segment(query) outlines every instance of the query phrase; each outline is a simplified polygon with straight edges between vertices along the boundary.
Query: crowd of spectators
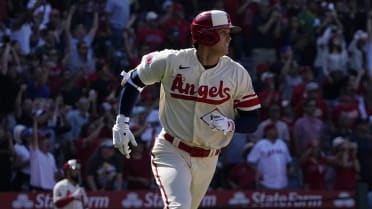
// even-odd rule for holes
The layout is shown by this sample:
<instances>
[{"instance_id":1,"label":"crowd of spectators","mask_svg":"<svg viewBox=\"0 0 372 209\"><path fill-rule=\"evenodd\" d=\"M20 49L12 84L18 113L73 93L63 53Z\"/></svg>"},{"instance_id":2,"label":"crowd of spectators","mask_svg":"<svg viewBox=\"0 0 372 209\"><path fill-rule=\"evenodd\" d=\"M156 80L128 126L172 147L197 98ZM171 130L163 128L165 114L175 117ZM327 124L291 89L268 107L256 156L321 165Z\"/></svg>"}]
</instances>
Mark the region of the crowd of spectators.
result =
<instances>
[{"instance_id":1,"label":"crowd of spectators","mask_svg":"<svg viewBox=\"0 0 372 209\"><path fill-rule=\"evenodd\" d=\"M158 119L158 104L159 86L146 87L133 111L131 126L140 146L134 149L132 160L126 160L113 149L111 141L111 130L117 110L122 70L128 71L139 63L143 55L154 50L191 47L189 25L194 15L205 9L220 9L229 12L233 23L244 28L240 34L234 34L229 55L240 62L249 72L262 105L261 122L257 131L251 134L235 134L231 143L223 150L211 189L323 189L356 189L357 183L363 183L372 189L372 14L368 1L358 0L239 0L131 0L7 0L0 3L0 170L0 191L11 191L50 190L57 179L61 177L62 163L69 159L78 158L82 165L82 183L91 191L104 190L152 189L155 185L151 176L149 152L152 142L161 129Z\"/></svg>"}]
</instances>

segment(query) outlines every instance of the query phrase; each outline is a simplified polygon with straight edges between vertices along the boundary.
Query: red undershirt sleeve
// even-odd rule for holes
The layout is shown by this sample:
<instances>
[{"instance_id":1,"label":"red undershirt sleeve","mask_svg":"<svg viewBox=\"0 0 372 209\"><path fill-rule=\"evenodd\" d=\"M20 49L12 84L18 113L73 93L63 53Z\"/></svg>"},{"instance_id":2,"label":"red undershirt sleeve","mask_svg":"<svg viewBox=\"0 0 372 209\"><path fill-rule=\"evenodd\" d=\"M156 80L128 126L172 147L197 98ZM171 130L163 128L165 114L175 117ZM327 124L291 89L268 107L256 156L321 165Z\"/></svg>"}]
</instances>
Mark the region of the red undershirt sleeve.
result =
<instances>
[{"instance_id":1,"label":"red undershirt sleeve","mask_svg":"<svg viewBox=\"0 0 372 209\"><path fill-rule=\"evenodd\" d=\"M55 206L59 207L58 208L66 206L68 204L74 200L74 197L70 195L66 196L68 197L62 198L60 199L55 202Z\"/></svg>"}]
</instances>

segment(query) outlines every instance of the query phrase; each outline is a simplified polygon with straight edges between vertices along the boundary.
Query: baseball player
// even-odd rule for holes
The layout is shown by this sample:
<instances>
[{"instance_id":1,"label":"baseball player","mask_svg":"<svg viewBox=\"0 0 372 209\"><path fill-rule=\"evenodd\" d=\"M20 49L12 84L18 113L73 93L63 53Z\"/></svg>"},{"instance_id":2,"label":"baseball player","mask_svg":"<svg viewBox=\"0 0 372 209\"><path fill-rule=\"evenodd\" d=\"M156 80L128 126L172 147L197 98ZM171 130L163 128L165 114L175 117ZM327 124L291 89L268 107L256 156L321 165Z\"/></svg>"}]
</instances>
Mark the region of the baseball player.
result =
<instances>
[{"instance_id":1,"label":"baseball player","mask_svg":"<svg viewBox=\"0 0 372 209\"><path fill-rule=\"evenodd\" d=\"M53 189L53 202L56 207L60 209L83 209L88 202L87 196L84 188L79 186L80 180L80 165L76 159L72 159L63 164L63 168L66 178L63 179L56 183Z\"/></svg>"},{"instance_id":2,"label":"baseball player","mask_svg":"<svg viewBox=\"0 0 372 209\"><path fill-rule=\"evenodd\" d=\"M244 67L227 56L231 39L230 33L239 32L240 28L232 25L229 15L225 11L215 10L201 12L192 20L191 29L193 48L177 50L165 50L153 52L142 57L141 63L127 74L123 74L123 86L116 123L113 127L113 143L124 156L130 157L130 144L136 146L136 142L129 126L131 111L143 87L159 82L161 83L159 105L159 118L163 129L155 141L151 152L153 173L161 192L165 208L180 209L197 209L208 188L214 174L220 150L230 142L234 132L254 132L258 123L258 115L257 111L260 107L259 99L254 91L250 76Z\"/></svg>"}]
</instances>

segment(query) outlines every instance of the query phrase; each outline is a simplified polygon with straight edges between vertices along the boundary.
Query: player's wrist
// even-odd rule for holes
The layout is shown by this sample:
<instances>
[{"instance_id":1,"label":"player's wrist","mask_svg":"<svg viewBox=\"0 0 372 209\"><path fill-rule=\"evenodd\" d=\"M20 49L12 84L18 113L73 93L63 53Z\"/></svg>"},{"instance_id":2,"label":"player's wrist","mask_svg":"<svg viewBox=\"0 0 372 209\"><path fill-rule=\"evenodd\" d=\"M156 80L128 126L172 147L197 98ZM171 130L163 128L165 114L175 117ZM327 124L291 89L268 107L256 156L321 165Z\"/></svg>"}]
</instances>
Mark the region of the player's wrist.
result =
<instances>
[{"instance_id":1,"label":"player's wrist","mask_svg":"<svg viewBox=\"0 0 372 209\"><path fill-rule=\"evenodd\" d=\"M77 195L71 194L70 193L67 197L68 200L78 200L78 199Z\"/></svg>"},{"instance_id":2,"label":"player's wrist","mask_svg":"<svg viewBox=\"0 0 372 209\"><path fill-rule=\"evenodd\" d=\"M119 124L129 124L130 118L125 116L125 115L120 114L118 115L117 115L116 119L116 123Z\"/></svg>"},{"instance_id":3,"label":"player's wrist","mask_svg":"<svg viewBox=\"0 0 372 209\"><path fill-rule=\"evenodd\" d=\"M233 120L229 119L228 122L228 131L232 132L233 131L235 130L235 124Z\"/></svg>"}]
</instances>

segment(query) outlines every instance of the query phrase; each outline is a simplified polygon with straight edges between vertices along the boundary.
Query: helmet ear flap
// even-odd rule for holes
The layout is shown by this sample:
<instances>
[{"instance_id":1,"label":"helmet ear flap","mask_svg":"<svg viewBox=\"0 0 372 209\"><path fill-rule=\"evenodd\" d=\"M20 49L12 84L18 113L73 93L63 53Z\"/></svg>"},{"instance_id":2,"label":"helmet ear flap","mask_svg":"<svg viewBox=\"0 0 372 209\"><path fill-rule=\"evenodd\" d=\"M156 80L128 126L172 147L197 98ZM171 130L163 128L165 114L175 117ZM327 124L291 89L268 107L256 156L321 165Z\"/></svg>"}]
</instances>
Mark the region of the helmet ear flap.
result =
<instances>
[{"instance_id":1,"label":"helmet ear flap","mask_svg":"<svg viewBox=\"0 0 372 209\"><path fill-rule=\"evenodd\" d=\"M203 29L202 31L202 35L203 39L202 37L203 42L202 44L210 46L215 45L219 40L220 39L218 34L215 30L211 29Z\"/></svg>"},{"instance_id":2,"label":"helmet ear flap","mask_svg":"<svg viewBox=\"0 0 372 209\"><path fill-rule=\"evenodd\" d=\"M219 40L220 39L218 34L215 30L211 29L207 29L203 28L202 29L195 31L194 37L195 43L201 44L204 45L211 46L217 43Z\"/></svg>"}]
</instances>

